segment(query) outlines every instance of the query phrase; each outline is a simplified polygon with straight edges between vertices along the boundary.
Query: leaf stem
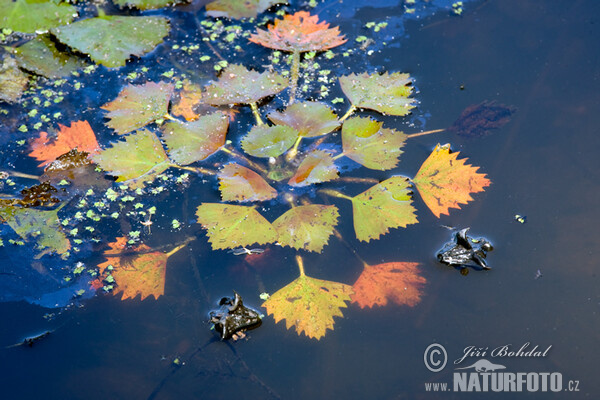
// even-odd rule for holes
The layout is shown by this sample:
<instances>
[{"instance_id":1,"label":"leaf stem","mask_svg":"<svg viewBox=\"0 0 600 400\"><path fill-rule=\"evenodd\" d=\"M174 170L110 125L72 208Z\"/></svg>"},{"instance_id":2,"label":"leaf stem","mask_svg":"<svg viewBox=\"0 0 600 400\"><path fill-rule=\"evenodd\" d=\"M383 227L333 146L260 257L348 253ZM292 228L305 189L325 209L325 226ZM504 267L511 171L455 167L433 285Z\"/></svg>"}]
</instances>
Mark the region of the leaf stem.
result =
<instances>
[{"instance_id":1,"label":"leaf stem","mask_svg":"<svg viewBox=\"0 0 600 400\"><path fill-rule=\"evenodd\" d=\"M303 261L300 255L296 255L296 259L299 269L300 272L300 276L305 276L304 265L303 266Z\"/></svg>"},{"instance_id":2,"label":"leaf stem","mask_svg":"<svg viewBox=\"0 0 600 400\"><path fill-rule=\"evenodd\" d=\"M358 254L355 248L350 245L343 237L338 230L334 228L333 232L335 236L352 254L363 264L364 268L365 268L369 267L369 263L368 265Z\"/></svg>"},{"instance_id":3,"label":"leaf stem","mask_svg":"<svg viewBox=\"0 0 600 400\"><path fill-rule=\"evenodd\" d=\"M334 160L334 161L340 158L345 156L345 153L343 152L331 158Z\"/></svg>"},{"instance_id":4,"label":"leaf stem","mask_svg":"<svg viewBox=\"0 0 600 400\"><path fill-rule=\"evenodd\" d=\"M168 257L167 258L171 256L186 246L190 242L188 241L187 241L182 244L176 247L168 252L167 252L164 254Z\"/></svg>"},{"instance_id":5,"label":"leaf stem","mask_svg":"<svg viewBox=\"0 0 600 400\"><path fill-rule=\"evenodd\" d=\"M357 108L353 105L351 105L351 106L346 113L346 114L339 119L340 122L342 122L344 121L349 117L355 112Z\"/></svg>"},{"instance_id":6,"label":"leaf stem","mask_svg":"<svg viewBox=\"0 0 600 400\"><path fill-rule=\"evenodd\" d=\"M258 110L258 106L257 106L256 102L254 102L249 104L256 119L257 125L263 125L264 123L261 118L260 114Z\"/></svg>"},{"instance_id":7,"label":"leaf stem","mask_svg":"<svg viewBox=\"0 0 600 400\"><path fill-rule=\"evenodd\" d=\"M175 164L171 164L170 167L181 169L195 172L200 174L209 175L216 175L217 173L216 171L199 167L195 167L183 166Z\"/></svg>"},{"instance_id":8,"label":"leaf stem","mask_svg":"<svg viewBox=\"0 0 600 400\"><path fill-rule=\"evenodd\" d=\"M292 148L286 155L286 160L289 161L293 160L297 154L300 143L303 137L304 136L298 136L298 137Z\"/></svg>"},{"instance_id":9,"label":"leaf stem","mask_svg":"<svg viewBox=\"0 0 600 400\"><path fill-rule=\"evenodd\" d=\"M327 189L323 189L318 192L320 192L330 196L341 198L351 201L353 201L353 198L346 195L338 191Z\"/></svg>"},{"instance_id":10,"label":"leaf stem","mask_svg":"<svg viewBox=\"0 0 600 400\"><path fill-rule=\"evenodd\" d=\"M431 130L418 133L411 134L407 135L407 138L411 138L421 136L427 135L444 131L446 129L437 129L435 130Z\"/></svg>"},{"instance_id":11,"label":"leaf stem","mask_svg":"<svg viewBox=\"0 0 600 400\"><path fill-rule=\"evenodd\" d=\"M349 177L341 177L337 180L352 183L361 183L376 184L380 183L380 180L373 178L369 178Z\"/></svg>"},{"instance_id":12,"label":"leaf stem","mask_svg":"<svg viewBox=\"0 0 600 400\"><path fill-rule=\"evenodd\" d=\"M28 174L15 171L12 171L0 170L0 174L7 174L10 176L18 177L23 178L37 180L39 180L40 177L35 175Z\"/></svg>"},{"instance_id":13,"label":"leaf stem","mask_svg":"<svg viewBox=\"0 0 600 400\"><path fill-rule=\"evenodd\" d=\"M180 120L172 116L168 113L166 113L163 117L163 118L173 121L181 122Z\"/></svg>"},{"instance_id":14,"label":"leaf stem","mask_svg":"<svg viewBox=\"0 0 600 400\"><path fill-rule=\"evenodd\" d=\"M247 163L248 165L264 174L267 174L268 172L265 168L258 164L252 161L243 155L232 149L229 149L224 146L223 145L220 149L220 150L226 153Z\"/></svg>"},{"instance_id":15,"label":"leaf stem","mask_svg":"<svg viewBox=\"0 0 600 400\"><path fill-rule=\"evenodd\" d=\"M290 76L291 74L290 91L290 97L288 105L292 105L295 100L295 96L299 77L300 57L300 52L296 50L292 52L292 62Z\"/></svg>"}]
</instances>

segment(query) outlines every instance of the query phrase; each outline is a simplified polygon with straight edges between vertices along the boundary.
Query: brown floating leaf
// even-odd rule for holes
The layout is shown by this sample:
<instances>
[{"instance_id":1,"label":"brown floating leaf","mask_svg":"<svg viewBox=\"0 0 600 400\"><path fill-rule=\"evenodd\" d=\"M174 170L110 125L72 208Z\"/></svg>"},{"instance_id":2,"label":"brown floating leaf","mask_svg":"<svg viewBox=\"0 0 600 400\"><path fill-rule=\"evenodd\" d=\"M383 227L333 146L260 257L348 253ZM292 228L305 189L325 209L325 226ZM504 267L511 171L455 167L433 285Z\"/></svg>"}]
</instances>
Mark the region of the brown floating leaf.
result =
<instances>
[{"instance_id":1,"label":"brown floating leaf","mask_svg":"<svg viewBox=\"0 0 600 400\"><path fill-rule=\"evenodd\" d=\"M220 183L219 188L221 192L222 201L236 201L240 202L259 201L265 201L277 197L277 191L273 188L257 173L247 168L235 163L231 163L224 166L218 175Z\"/></svg>"},{"instance_id":2,"label":"brown floating leaf","mask_svg":"<svg viewBox=\"0 0 600 400\"><path fill-rule=\"evenodd\" d=\"M295 174L288 182L288 185L300 187L325 182L336 179L338 176L338 171L333 159L330 154L324 151L318 150L312 152L306 156L299 166Z\"/></svg>"},{"instance_id":3,"label":"brown floating leaf","mask_svg":"<svg viewBox=\"0 0 600 400\"><path fill-rule=\"evenodd\" d=\"M57 134L56 139L50 142L47 132L40 132L40 137L35 139L31 145L32 151L28 154L41 162L39 166L48 165L59 157L67 153L73 149L90 154L97 154L100 150L96 137L91 127L87 121L77 121L72 123L70 127L59 124L59 131Z\"/></svg>"}]
</instances>

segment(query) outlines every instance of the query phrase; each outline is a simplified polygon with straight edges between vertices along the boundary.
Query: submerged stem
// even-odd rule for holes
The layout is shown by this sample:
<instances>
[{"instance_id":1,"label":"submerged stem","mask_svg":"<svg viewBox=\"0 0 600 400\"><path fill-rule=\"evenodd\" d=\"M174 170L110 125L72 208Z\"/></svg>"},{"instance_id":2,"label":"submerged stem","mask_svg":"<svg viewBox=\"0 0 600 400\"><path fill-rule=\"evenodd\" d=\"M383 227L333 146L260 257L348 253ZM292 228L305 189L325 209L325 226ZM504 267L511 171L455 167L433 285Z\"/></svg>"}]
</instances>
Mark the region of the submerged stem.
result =
<instances>
[{"instance_id":1,"label":"submerged stem","mask_svg":"<svg viewBox=\"0 0 600 400\"><path fill-rule=\"evenodd\" d=\"M260 114L258 110L258 106L257 106L256 102L254 102L249 104L256 119L257 125L263 125L264 123L261 118Z\"/></svg>"},{"instance_id":2,"label":"submerged stem","mask_svg":"<svg viewBox=\"0 0 600 400\"><path fill-rule=\"evenodd\" d=\"M299 77L300 59L300 52L295 50L292 54L291 76L290 87L290 97L288 105L292 105L295 100L295 96Z\"/></svg>"},{"instance_id":3,"label":"submerged stem","mask_svg":"<svg viewBox=\"0 0 600 400\"><path fill-rule=\"evenodd\" d=\"M332 156L332 160L334 160L334 161L340 158L345 156L345 153L343 152L339 154L333 157Z\"/></svg>"},{"instance_id":4,"label":"submerged stem","mask_svg":"<svg viewBox=\"0 0 600 400\"><path fill-rule=\"evenodd\" d=\"M407 135L407 138L411 138L421 136L427 135L444 131L446 129L435 129L437 130L433 130L416 133Z\"/></svg>"},{"instance_id":5,"label":"submerged stem","mask_svg":"<svg viewBox=\"0 0 600 400\"><path fill-rule=\"evenodd\" d=\"M304 266L303 265L303 261L300 255L296 255L296 260L299 268L300 274L300 276L305 276Z\"/></svg>"},{"instance_id":6,"label":"submerged stem","mask_svg":"<svg viewBox=\"0 0 600 400\"><path fill-rule=\"evenodd\" d=\"M188 244L190 240L187 240L187 241L176 247L170 251L165 253L167 257L169 257L177 252L183 248Z\"/></svg>"},{"instance_id":7,"label":"submerged stem","mask_svg":"<svg viewBox=\"0 0 600 400\"><path fill-rule=\"evenodd\" d=\"M298 137L292 148L286 155L286 160L289 161L293 160L297 154L300 143L303 137L304 136L298 136Z\"/></svg>"},{"instance_id":8,"label":"submerged stem","mask_svg":"<svg viewBox=\"0 0 600 400\"><path fill-rule=\"evenodd\" d=\"M353 105L351 105L351 106L348 110L345 115L341 117L339 121L342 122L344 121L356 111L356 107Z\"/></svg>"},{"instance_id":9,"label":"submerged stem","mask_svg":"<svg viewBox=\"0 0 600 400\"><path fill-rule=\"evenodd\" d=\"M318 192L320 192L330 196L341 198L351 201L353 201L353 198L346 195L340 192L333 190L327 189L323 189Z\"/></svg>"},{"instance_id":10,"label":"submerged stem","mask_svg":"<svg viewBox=\"0 0 600 400\"><path fill-rule=\"evenodd\" d=\"M171 164L171 167L191 171L202 174L209 175L216 175L217 173L216 171L199 167L195 167L183 166L175 164Z\"/></svg>"},{"instance_id":11,"label":"submerged stem","mask_svg":"<svg viewBox=\"0 0 600 400\"><path fill-rule=\"evenodd\" d=\"M223 146L219 149L224 152L247 163L248 165L264 174L267 174L268 172L265 168L258 164L252 161L243 155L239 153L232 149L229 149L224 146Z\"/></svg>"},{"instance_id":12,"label":"submerged stem","mask_svg":"<svg viewBox=\"0 0 600 400\"><path fill-rule=\"evenodd\" d=\"M28 174L15 171L12 171L0 170L0 174L7 174L10 176L12 176L22 178L37 180L39 180L40 177L35 175Z\"/></svg>"}]
</instances>

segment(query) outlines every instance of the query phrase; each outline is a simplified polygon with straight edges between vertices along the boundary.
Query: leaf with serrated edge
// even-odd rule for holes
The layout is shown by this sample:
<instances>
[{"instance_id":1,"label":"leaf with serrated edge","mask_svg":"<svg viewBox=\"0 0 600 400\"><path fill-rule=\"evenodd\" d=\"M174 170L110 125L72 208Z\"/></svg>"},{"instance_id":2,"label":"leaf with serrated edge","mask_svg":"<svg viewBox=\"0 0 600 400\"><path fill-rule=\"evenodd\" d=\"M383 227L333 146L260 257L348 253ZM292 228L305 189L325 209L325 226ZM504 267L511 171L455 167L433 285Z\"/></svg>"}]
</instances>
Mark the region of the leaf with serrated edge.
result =
<instances>
[{"instance_id":1,"label":"leaf with serrated edge","mask_svg":"<svg viewBox=\"0 0 600 400\"><path fill-rule=\"evenodd\" d=\"M163 82L156 83L152 81L142 85L129 85L122 89L117 98L101 107L101 108L110 112L105 117L111 120L106 124L120 134L124 134L145 126L150 123L167 115L169 100L175 87L171 84Z\"/></svg>"},{"instance_id":2,"label":"leaf with serrated edge","mask_svg":"<svg viewBox=\"0 0 600 400\"><path fill-rule=\"evenodd\" d=\"M15 103L20 99L23 92L27 87L29 79L30 78L18 68L17 63L11 56L4 56L4 58L0 60L0 101L5 101L9 103Z\"/></svg>"},{"instance_id":3,"label":"leaf with serrated edge","mask_svg":"<svg viewBox=\"0 0 600 400\"><path fill-rule=\"evenodd\" d=\"M255 243L260 244L273 243L276 239L276 233L271 224L253 208L244 206L214 203L202 203L197 209L198 222L207 230L207 235L212 246L213 250L222 249L245 247Z\"/></svg>"},{"instance_id":4,"label":"leaf with serrated edge","mask_svg":"<svg viewBox=\"0 0 600 400\"><path fill-rule=\"evenodd\" d=\"M301 103L296 103L288 107L282 112L272 112L267 117L274 123L278 125L284 125L289 126L295 129L299 132L299 136L308 137L313 137L323 135L331 132L339 127L340 123L335 113L327 106L321 103L308 101Z\"/></svg>"},{"instance_id":5,"label":"leaf with serrated edge","mask_svg":"<svg viewBox=\"0 0 600 400\"><path fill-rule=\"evenodd\" d=\"M281 245L320 253L327 242L337 224L337 220L339 216L337 207L332 205L320 205L312 204L295 207L289 210L274 221L273 226L278 234L278 241Z\"/></svg>"},{"instance_id":6,"label":"leaf with serrated edge","mask_svg":"<svg viewBox=\"0 0 600 400\"><path fill-rule=\"evenodd\" d=\"M175 121L164 124L161 129L163 133L162 137L169 149L169 155L174 162L181 165L187 165L197 161L204 160L220 149L225 143L228 126L228 118L223 114L219 112L200 117L197 121L185 123Z\"/></svg>"},{"instance_id":7,"label":"leaf with serrated edge","mask_svg":"<svg viewBox=\"0 0 600 400\"><path fill-rule=\"evenodd\" d=\"M410 224L419 223L415 214L415 209L412 205L411 193L409 189L409 183L407 178L400 176L395 176L376 185L364 192L352 198L353 209L354 225L356 235L359 240L368 242L372 239L377 239L381 236L389 232L389 228L405 227Z\"/></svg>"},{"instance_id":8,"label":"leaf with serrated edge","mask_svg":"<svg viewBox=\"0 0 600 400\"><path fill-rule=\"evenodd\" d=\"M73 5L51 1L41 1L19 0L15 1L7 0L2 0L0 3L0 27L10 29L14 31L28 33L34 33L37 31L44 31L62 25L70 23L77 14L77 10Z\"/></svg>"},{"instance_id":9,"label":"leaf with serrated edge","mask_svg":"<svg viewBox=\"0 0 600 400\"><path fill-rule=\"evenodd\" d=\"M80 58L63 51L59 51L54 43L48 35L41 35L14 49L15 58L21 68L49 78L59 78L69 76L74 72L84 67L88 64Z\"/></svg>"},{"instance_id":10,"label":"leaf with serrated edge","mask_svg":"<svg viewBox=\"0 0 600 400\"><path fill-rule=\"evenodd\" d=\"M350 100L353 106L363 108L372 109L385 114L404 116L408 114L415 106L416 100L409 98L413 90L412 81L407 73L378 74L371 74L364 73L359 75L353 74L339 78L340 83L343 91Z\"/></svg>"},{"instance_id":11,"label":"leaf with serrated edge","mask_svg":"<svg viewBox=\"0 0 600 400\"><path fill-rule=\"evenodd\" d=\"M336 179L338 178L338 171L333 159L329 153L319 150L312 152L305 157L299 166L296 172L288 182L289 185L299 187L307 186L313 184L321 183Z\"/></svg>"},{"instance_id":12,"label":"leaf with serrated edge","mask_svg":"<svg viewBox=\"0 0 600 400\"><path fill-rule=\"evenodd\" d=\"M278 126L256 125L250 131L242 140L241 145L244 151L248 154L257 157L269 158L270 157L277 157L287 151L295 142L298 136L298 132L293 128L286 126Z\"/></svg>"},{"instance_id":13,"label":"leaf with serrated edge","mask_svg":"<svg viewBox=\"0 0 600 400\"><path fill-rule=\"evenodd\" d=\"M399 157L403 153L402 148L407 137L404 133L393 129L382 128L382 122L371 120L370 118L354 117L346 121L342 128L342 134L343 152L347 157L368 168L378 170L388 170L396 167L399 161Z\"/></svg>"},{"instance_id":14,"label":"leaf with serrated edge","mask_svg":"<svg viewBox=\"0 0 600 400\"><path fill-rule=\"evenodd\" d=\"M87 121L76 121L71 123L70 127L59 124L59 130L54 140L50 142L47 132L40 132L40 137L33 140L31 147L32 151L28 155L41 162L40 166L48 165L62 155L68 153L71 149L76 149L80 152L85 152L91 154L97 154L100 150L95 134Z\"/></svg>"},{"instance_id":15,"label":"leaf with serrated edge","mask_svg":"<svg viewBox=\"0 0 600 400\"><path fill-rule=\"evenodd\" d=\"M216 0L206 4L207 15L215 18L224 17L235 19L255 18L260 13L277 4L288 4L287 0L246 0L242 1L236 0Z\"/></svg>"},{"instance_id":16,"label":"leaf with serrated edge","mask_svg":"<svg viewBox=\"0 0 600 400\"><path fill-rule=\"evenodd\" d=\"M112 68L124 66L131 55L142 56L155 48L169 32L169 23L168 19L161 17L133 16L103 16L101 17L81 20L69 25L57 27L51 31L60 41L81 52L89 55L92 60L99 64Z\"/></svg>"},{"instance_id":17,"label":"leaf with serrated edge","mask_svg":"<svg viewBox=\"0 0 600 400\"><path fill-rule=\"evenodd\" d=\"M142 130L125 137L125 141L121 141L116 143L110 148L104 150L92 157L93 161L110 174L118 177L117 182L121 182L131 180L135 180L135 184L143 185L144 182L153 180L156 176L170 167L170 162L159 140L155 134L147 130Z\"/></svg>"},{"instance_id":18,"label":"leaf with serrated edge","mask_svg":"<svg viewBox=\"0 0 600 400\"><path fill-rule=\"evenodd\" d=\"M274 72L266 72L260 73L256 71L247 69L243 66L238 64L230 64L222 73L217 81L206 87L203 101L209 104L215 105L236 104L247 104L254 103L267 96L277 94L288 86L288 80L279 74Z\"/></svg>"},{"instance_id":19,"label":"leaf with serrated edge","mask_svg":"<svg viewBox=\"0 0 600 400\"><path fill-rule=\"evenodd\" d=\"M422 293L422 286L426 283L426 279L419 275L418 267L419 263L405 262L391 262L374 265L366 265L363 271L353 286L354 294L352 297L352 302L357 303L361 308L377 306L384 306L390 301L400 305L406 305L412 307L419 303Z\"/></svg>"},{"instance_id":20,"label":"leaf with serrated edge","mask_svg":"<svg viewBox=\"0 0 600 400\"><path fill-rule=\"evenodd\" d=\"M122 8L127 7L132 8L136 8L140 10L145 10L156 9L168 6L175 5L187 2L184 0L112 0L115 4Z\"/></svg>"},{"instance_id":21,"label":"leaf with serrated edge","mask_svg":"<svg viewBox=\"0 0 600 400\"><path fill-rule=\"evenodd\" d=\"M441 214L449 215L449 208L461 209L459 204L465 204L473 200L470 194L484 191L484 188L490 185L491 181L487 179L485 174L477 173L478 167L466 163L466 159L457 159L459 152L452 153L449 144L442 146L439 143L423 164L413 180L424 202L435 216L439 218Z\"/></svg>"},{"instance_id":22,"label":"leaf with serrated edge","mask_svg":"<svg viewBox=\"0 0 600 400\"><path fill-rule=\"evenodd\" d=\"M310 338L314 338L318 340L326 334L327 329L334 329L334 317L343 317L341 310L346 304L353 292L351 286L341 283L317 279L302 274L301 276L269 297L270 298L261 305L267 309L267 314L272 314L276 323L285 319L287 330L294 326L299 336L303 333Z\"/></svg>"},{"instance_id":23,"label":"leaf with serrated edge","mask_svg":"<svg viewBox=\"0 0 600 400\"><path fill-rule=\"evenodd\" d=\"M221 192L222 201L235 201L239 202L260 201L265 201L277 197L277 191L273 188L257 173L247 168L235 163L231 163L224 166L218 175L219 181L219 188Z\"/></svg>"}]
</instances>

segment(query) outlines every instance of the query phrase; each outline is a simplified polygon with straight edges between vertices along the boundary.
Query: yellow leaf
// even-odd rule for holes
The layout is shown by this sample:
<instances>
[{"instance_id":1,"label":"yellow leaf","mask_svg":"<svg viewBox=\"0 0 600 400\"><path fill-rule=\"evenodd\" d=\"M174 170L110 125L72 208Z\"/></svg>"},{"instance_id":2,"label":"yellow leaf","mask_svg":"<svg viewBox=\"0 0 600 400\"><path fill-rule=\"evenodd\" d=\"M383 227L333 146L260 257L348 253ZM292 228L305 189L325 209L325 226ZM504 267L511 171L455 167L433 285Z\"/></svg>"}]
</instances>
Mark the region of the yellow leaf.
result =
<instances>
[{"instance_id":1,"label":"yellow leaf","mask_svg":"<svg viewBox=\"0 0 600 400\"><path fill-rule=\"evenodd\" d=\"M218 175L219 181L219 187L223 201L236 201L240 202L259 201L265 201L277 197L277 191L273 188L257 173L247 168L235 163L231 163L224 166Z\"/></svg>"},{"instance_id":2,"label":"yellow leaf","mask_svg":"<svg viewBox=\"0 0 600 400\"><path fill-rule=\"evenodd\" d=\"M326 244L336 225L339 215L337 207L332 205L306 205L293 208L282 215L273 222L273 226L278 234L278 241L284 246L288 246L298 249L303 249L308 251L321 252L323 248Z\"/></svg>"}]
</instances>

